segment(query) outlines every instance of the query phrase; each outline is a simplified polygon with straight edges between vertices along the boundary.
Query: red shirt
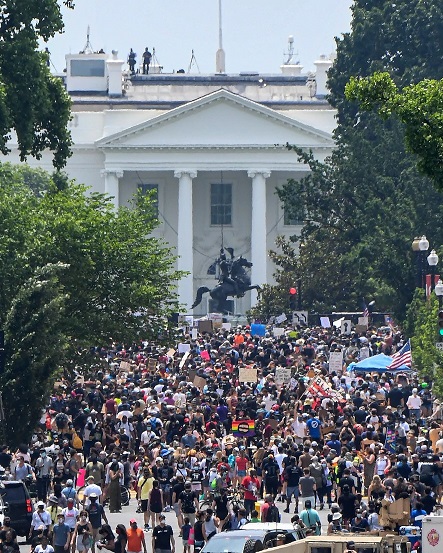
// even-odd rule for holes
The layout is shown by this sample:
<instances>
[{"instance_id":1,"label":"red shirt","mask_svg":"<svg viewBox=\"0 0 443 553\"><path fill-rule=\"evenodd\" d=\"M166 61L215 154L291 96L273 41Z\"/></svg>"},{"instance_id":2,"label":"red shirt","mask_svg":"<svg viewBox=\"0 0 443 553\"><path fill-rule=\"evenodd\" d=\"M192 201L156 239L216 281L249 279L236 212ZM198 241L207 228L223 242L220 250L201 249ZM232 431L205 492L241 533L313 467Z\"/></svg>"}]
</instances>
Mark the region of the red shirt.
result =
<instances>
[{"instance_id":1,"label":"red shirt","mask_svg":"<svg viewBox=\"0 0 443 553\"><path fill-rule=\"evenodd\" d=\"M257 477L245 476L242 481L242 486L244 489L244 499L256 501L257 499L257 493L260 488L260 483Z\"/></svg>"},{"instance_id":2,"label":"red shirt","mask_svg":"<svg viewBox=\"0 0 443 553\"><path fill-rule=\"evenodd\" d=\"M248 461L249 460L245 457L238 456L237 458L236 456L236 462L237 470L241 471L245 471L247 467Z\"/></svg>"}]
</instances>

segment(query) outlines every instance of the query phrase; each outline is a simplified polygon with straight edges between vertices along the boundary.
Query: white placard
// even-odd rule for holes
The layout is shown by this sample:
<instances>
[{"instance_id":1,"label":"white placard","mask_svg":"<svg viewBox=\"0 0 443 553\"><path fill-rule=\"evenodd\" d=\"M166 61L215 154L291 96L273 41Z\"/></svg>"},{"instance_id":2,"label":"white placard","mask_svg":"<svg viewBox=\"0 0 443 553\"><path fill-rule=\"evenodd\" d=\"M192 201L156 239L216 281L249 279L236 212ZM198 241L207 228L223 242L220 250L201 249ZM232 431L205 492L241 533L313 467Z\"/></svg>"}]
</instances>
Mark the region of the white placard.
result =
<instances>
[{"instance_id":1,"label":"white placard","mask_svg":"<svg viewBox=\"0 0 443 553\"><path fill-rule=\"evenodd\" d=\"M322 327L325 328L330 328L331 326L330 320L329 317L320 317L320 322Z\"/></svg>"},{"instance_id":2,"label":"white placard","mask_svg":"<svg viewBox=\"0 0 443 553\"><path fill-rule=\"evenodd\" d=\"M198 329L196 328L192 328L191 333L191 338L194 340L196 340L198 336Z\"/></svg>"},{"instance_id":3,"label":"white placard","mask_svg":"<svg viewBox=\"0 0 443 553\"><path fill-rule=\"evenodd\" d=\"M275 322L276 324L280 324L288 319L285 313L282 313L282 314L278 316L275 318Z\"/></svg>"},{"instance_id":4,"label":"white placard","mask_svg":"<svg viewBox=\"0 0 443 553\"><path fill-rule=\"evenodd\" d=\"M185 353L189 351L190 351L191 347L190 344L184 343L179 343L178 346L178 352L181 353Z\"/></svg>"},{"instance_id":5,"label":"white placard","mask_svg":"<svg viewBox=\"0 0 443 553\"><path fill-rule=\"evenodd\" d=\"M225 322L227 323L222 323L222 329L228 331L232 330L231 329L231 323L229 322Z\"/></svg>"},{"instance_id":6,"label":"white placard","mask_svg":"<svg viewBox=\"0 0 443 553\"><path fill-rule=\"evenodd\" d=\"M193 327L194 325L194 317L192 316L187 315L186 317L185 315L185 321L187 326L189 327Z\"/></svg>"},{"instance_id":7,"label":"white placard","mask_svg":"<svg viewBox=\"0 0 443 553\"><path fill-rule=\"evenodd\" d=\"M285 368L276 368L275 377L275 381L276 385L289 385L289 384L291 380L291 369Z\"/></svg>"},{"instance_id":8,"label":"white placard","mask_svg":"<svg viewBox=\"0 0 443 553\"><path fill-rule=\"evenodd\" d=\"M285 331L284 328L276 327L273 329L273 333L274 337L279 337L283 335Z\"/></svg>"},{"instance_id":9,"label":"white placard","mask_svg":"<svg viewBox=\"0 0 443 553\"><path fill-rule=\"evenodd\" d=\"M369 318L364 316L358 318L358 325L364 326L368 326L369 322Z\"/></svg>"},{"instance_id":10,"label":"white placard","mask_svg":"<svg viewBox=\"0 0 443 553\"><path fill-rule=\"evenodd\" d=\"M239 382L249 383L253 383L257 382L257 369L249 368L239 368Z\"/></svg>"},{"instance_id":11,"label":"white placard","mask_svg":"<svg viewBox=\"0 0 443 553\"><path fill-rule=\"evenodd\" d=\"M370 356L370 352L369 347L365 346L359 350L359 357L360 361L361 361L368 358Z\"/></svg>"},{"instance_id":12,"label":"white placard","mask_svg":"<svg viewBox=\"0 0 443 553\"><path fill-rule=\"evenodd\" d=\"M343 369L343 351L335 351L330 353L329 362L329 372L341 373Z\"/></svg>"},{"instance_id":13,"label":"white placard","mask_svg":"<svg viewBox=\"0 0 443 553\"><path fill-rule=\"evenodd\" d=\"M351 333L352 324L351 320L342 320L341 323L341 334L348 335L352 334Z\"/></svg>"},{"instance_id":14,"label":"white placard","mask_svg":"<svg viewBox=\"0 0 443 553\"><path fill-rule=\"evenodd\" d=\"M337 320L332 323L335 328L341 328L341 324L344 319L344 317L341 318Z\"/></svg>"}]
</instances>

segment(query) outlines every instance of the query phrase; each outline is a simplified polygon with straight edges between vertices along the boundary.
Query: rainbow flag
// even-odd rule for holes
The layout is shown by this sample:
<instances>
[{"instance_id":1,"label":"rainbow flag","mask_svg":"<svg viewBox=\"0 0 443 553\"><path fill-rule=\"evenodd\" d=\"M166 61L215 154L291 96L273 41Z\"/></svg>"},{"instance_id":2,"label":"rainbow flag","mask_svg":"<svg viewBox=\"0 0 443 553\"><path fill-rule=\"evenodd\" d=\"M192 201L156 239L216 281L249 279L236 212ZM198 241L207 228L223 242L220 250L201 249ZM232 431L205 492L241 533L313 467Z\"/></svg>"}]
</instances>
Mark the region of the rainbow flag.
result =
<instances>
[{"instance_id":1,"label":"rainbow flag","mask_svg":"<svg viewBox=\"0 0 443 553\"><path fill-rule=\"evenodd\" d=\"M232 434L236 437L249 437L255 435L255 420L237 420L232 422Z\"/></svg>"}]
</instances>

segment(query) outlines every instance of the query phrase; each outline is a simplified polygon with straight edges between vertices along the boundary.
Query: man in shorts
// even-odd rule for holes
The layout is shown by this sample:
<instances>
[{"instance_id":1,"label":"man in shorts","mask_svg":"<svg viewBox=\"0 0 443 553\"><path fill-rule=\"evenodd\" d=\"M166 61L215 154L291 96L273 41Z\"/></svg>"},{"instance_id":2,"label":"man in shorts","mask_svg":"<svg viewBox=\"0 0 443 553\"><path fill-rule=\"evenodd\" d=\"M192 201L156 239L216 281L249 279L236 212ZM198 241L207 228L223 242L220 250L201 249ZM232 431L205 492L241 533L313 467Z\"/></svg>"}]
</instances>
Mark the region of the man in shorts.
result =
<instances>
[{"instance_id":1,"label":"man in shorts","mask_svg":"<svg viewBox=\"0 0 443 553\"><path fill-rule=\"evenodd\" d=\"M298 507L300 491L299 488L299 483L300 479L303 474L301 467L296 464L296 457L291 457L288 465L284 471L284 477L287 483L286 496L286 508L283 512L289 513L289 506L293 495L295 503L295 508L294 513L298 513Z\"/></svg>"},{"instance_id":2,"label":"man in shorts","mask_svg":"<svg viewBox=\"0 0 443 553\"><path fill-rule=\"evenodd\" d=\"M149 531L149 506L148 504L149 494L153 486L153 479L151 476L149 468L146 466L143 470L143 472L138 481L137 492L137 498L140 504L140 508L143 514L144 520L144 529Z\"/></svg>"}]
</instances>

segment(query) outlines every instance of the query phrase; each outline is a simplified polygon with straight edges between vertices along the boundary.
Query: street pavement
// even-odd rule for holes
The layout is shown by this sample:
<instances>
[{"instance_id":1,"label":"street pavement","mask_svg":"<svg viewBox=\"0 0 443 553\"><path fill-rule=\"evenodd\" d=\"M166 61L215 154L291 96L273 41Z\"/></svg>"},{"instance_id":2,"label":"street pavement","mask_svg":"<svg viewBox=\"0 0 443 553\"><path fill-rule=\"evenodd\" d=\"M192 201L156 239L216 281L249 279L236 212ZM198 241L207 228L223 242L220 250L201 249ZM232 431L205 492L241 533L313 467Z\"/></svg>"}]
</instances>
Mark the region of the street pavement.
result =
<instances>
[{"instance_id":1,"label":"street pavement","mask_svg":"<svg viewBox=\"0 0 443 553\"><path fill-rule=\"evenodd\" d=\"M143 529L143 514L136 513L137 506L137 502L135 498L131 498L129 506L122 508L122 513L110 513L106 506L106 514L113 531L118 523L123 524L127 527L129 526L129 520L133 518L137 521L139 527ZM179 531L176 516L174 511L164 513L166 517L166 523L171 525L174 532L174 536L176 543L176 553L183 553L183 547L181 538L178 538ZM283 513L287 503L278 502L276 504L280 510L281 516L281 522L290 524L290 520L293 515L293 505L291 505L290 513ZM322 523L322 533L326 533L327 525L327 516L330 511L327 507L323 510L318 512ZM151 542L152 530L145 532L145 536L148 553L151 553Z\"/></svg>"}]
</instances>

